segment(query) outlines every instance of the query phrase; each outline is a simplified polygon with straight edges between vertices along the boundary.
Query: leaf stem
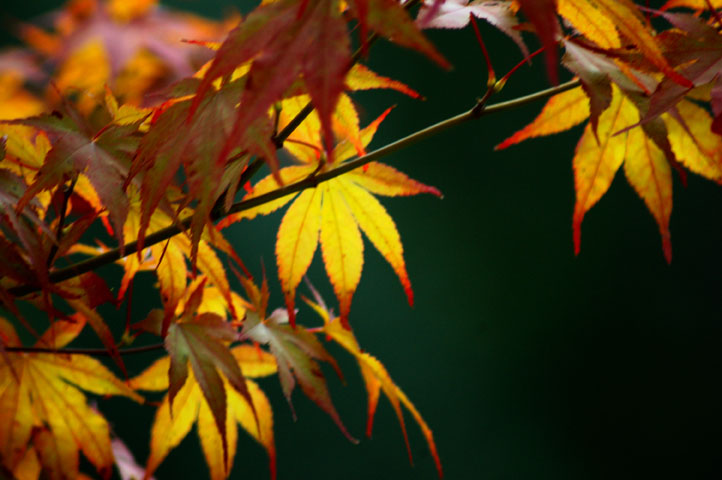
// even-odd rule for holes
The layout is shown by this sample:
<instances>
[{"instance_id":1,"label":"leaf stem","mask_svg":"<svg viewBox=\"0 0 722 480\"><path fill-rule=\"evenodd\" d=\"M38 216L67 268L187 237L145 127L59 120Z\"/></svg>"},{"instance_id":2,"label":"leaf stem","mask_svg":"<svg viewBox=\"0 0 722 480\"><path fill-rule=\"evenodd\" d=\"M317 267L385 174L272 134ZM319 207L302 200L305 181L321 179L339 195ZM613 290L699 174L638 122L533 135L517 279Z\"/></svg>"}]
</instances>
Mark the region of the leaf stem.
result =
<instances>
[{"instance_id":1,"label":"leaf stem","mask_svg":"<svg viewBox=\"0 0 722 480\"><path fill-rule=\"evenodd\" d=\"M469 14L470 19L470 23L472 24L475 35L480 46L486 62L488 75L487 87L492 88L496 82L496 76L488 51L481 35L481 33L473 13Z\"/></svg>"},{"instance_id":2,"label":"leaf stem","mask_svg":"<svg viewBox=\"0 0 722 480\"><path fill-rule=\"evenodd\" d=\"M547 98L578 86L578 80L571 81L528 95L507 101L485 106L483 98L468 111L441 121L346 163L341 164L337 168L286 186L260 196L234 203L225 213L214 212L212 220L218 220L225 216L247 210L308 188L312 187L391 154L425 139L436 135L452 127L486 115L505 111ZM116 248L50 273L48 277L51 282L60 282L109 264L121 258L120 248ZM148 247L163 241L187 229L193 218L189 217L146 236L144 246ZM37 285L21 285L7 289L6 291L17 298L40 290ZM136 253L138 246L137 240L124 245L124 257Z\"/></svg>"}]
</instances>

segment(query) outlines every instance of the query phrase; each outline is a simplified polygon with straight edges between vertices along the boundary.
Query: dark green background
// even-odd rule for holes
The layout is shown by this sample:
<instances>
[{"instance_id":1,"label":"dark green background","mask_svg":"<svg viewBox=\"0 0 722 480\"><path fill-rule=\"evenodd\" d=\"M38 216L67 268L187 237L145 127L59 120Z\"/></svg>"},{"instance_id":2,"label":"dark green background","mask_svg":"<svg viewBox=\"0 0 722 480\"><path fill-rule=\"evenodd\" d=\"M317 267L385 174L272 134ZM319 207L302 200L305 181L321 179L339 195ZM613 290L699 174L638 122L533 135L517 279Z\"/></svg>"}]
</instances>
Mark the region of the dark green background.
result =
<instances>
[{"instance_id":1,"label":"dark green background","mask_svg":"<svg viewBox=\"0 0 722 480\"><path fill-rule=\"evenodd\" d=\"M447 479L652 478L661 475L683 478L720 478L720 369L722 258L722 189L692 174L686 190L675 176L675 202L671 225L675 260L665 264L655 222L624 178L616 178L609 193L589 212L583 226L582 253L576 259L572 251L571 219L574 197L571 161L580 129L494 153L493 146L530 121L542 107L540 103L466 124L385 159L389 163L444 192L444 200L429 197L382 200L394 217L404 240L406 261L416 296L415 308L409 308L393 271L367 241L364 274L354 300L351 321L362 346L381 360L433 429ZM346 441L330 420L298 391L293 397L299 420L294 424L275 377L261 382L274 406L279 479L437 478L432 460L413 418L406 418L416 466L409 466L399 426L385 398L380 403L373 438L355 446ZM406 82L428 98L417 102L395 93L375 92L356 95L365 125L391 104L398 105L381 128L372 146L381 145L469 108L483 92L486 76L482 57L470 29L457 32L433 32L429 35L456 68L446 73L422 57L381 42L374 47L368 64L378 72ZM272 247L281 213L233 228L230 238L241 256L258 275L262 258L274 285L272 303L281 306ZM330 346L342 359L346 387L328 372L333 399L351 433L363 437L367 401L355 363ZM147 457L152 410L115 399L98 403L141 462ZM157 478L202 478L207 471L194 433L159 468ZM232 478L267 478L266 458L263 450L241 434ZM512 98L549 86L540 60L520 70L494 101ZM521 58L516 45L484 23L481 27L497 70L504 73ZM329 301L332 296L318 253L310 275ZM223 2L174 2L216 16L224 11ZM25 17L42 10L39 5L12 6L14 16ZM137 369L153 357L131 359ZM316 322L304 309L301 322Z\"/></svg>"}]
</instances>

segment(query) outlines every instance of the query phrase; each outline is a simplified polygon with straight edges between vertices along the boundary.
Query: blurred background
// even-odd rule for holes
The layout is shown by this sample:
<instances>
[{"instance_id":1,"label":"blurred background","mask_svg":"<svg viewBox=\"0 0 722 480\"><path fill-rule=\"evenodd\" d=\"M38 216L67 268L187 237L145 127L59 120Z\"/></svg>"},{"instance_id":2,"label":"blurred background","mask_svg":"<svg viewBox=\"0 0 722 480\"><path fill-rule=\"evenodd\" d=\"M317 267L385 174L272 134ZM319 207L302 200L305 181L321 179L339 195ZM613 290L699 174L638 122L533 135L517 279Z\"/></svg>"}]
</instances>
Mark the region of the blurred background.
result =
<instances>
[{"instance_id":1,"label":"blurred background","mask_svg":"<svg viewBox=\"0 0 722 480\"><path fill-rule=\"evenodd\" d=\"M380 359L432 428L447 478L531 479L655 477L718 478L722 472L719 374L722 337L722 189L690 173L686 189L676 176L672 220L673 262L666 265L655 221L624 178L616 178L608 194L584 218L581 255L573 256L571 224L574 196L571 162L582 127L552 137L533 140L497 153L492 147L536 117L542 102L463 125L384 159L414 178L439 188L445 196L381 200L394 218L404 241L407 266L417 300L411 309L392 270L367 241L364 273L353 303L351 322L363 348ZM399 425L386 399L380 401L373 436L357 446L347 442L328 417L297 391L293 398L299 421L294 422L275 376L260 383L274 406L279 479L432 479L438 477L424 440L411 416L406 417L415 465L410 467ZM366 64L380 74L405 82L427 98L423 102L385 91L354 94L365 125L391 105L398 105L382 125L371 147L377 147L467 109L483 94L487 71L472 30L430 31L429 36L455 68L445 72L418 54L379 41ZM275 271L274 242L282 211L273 215L236 225L227 233L235 248L256 275L265 263L272 287L271 305L283 305ZM350 432L362 439L366 420L366 396L355 362L330 344L346 376L346 386L326 370L333 399ZM147 458L152 409L114 398L98 404L141 463ZM159 468L156 478L203 478L207 471L196 435L190 434ZM241 433L232 478L268 478L267 460L263 449ZM492 104L549 87L542 60L517 72ZM522 59L515 44L487 24L479 22L495 68L501 75ZM220 0L178 1L162 3L220 19L231 7L247 13L251 2L232 5ZM2 4L3 20L30 19L62 3L37 1ZM309 275L328 302L334 299L318 251ZM139 370L155 357L150 354L129 359L129 369ZM104 310L109 322L123 323L124 311ZM300 322L313 326L317 319L302 309ZM119 278L117 266L103 270L111 283ZM5 45L17 43L7 27L0 38ZM135 292L147 290L139 280ZM139 292L133 304L143 306Z\"/></svg>"}]
</instances>

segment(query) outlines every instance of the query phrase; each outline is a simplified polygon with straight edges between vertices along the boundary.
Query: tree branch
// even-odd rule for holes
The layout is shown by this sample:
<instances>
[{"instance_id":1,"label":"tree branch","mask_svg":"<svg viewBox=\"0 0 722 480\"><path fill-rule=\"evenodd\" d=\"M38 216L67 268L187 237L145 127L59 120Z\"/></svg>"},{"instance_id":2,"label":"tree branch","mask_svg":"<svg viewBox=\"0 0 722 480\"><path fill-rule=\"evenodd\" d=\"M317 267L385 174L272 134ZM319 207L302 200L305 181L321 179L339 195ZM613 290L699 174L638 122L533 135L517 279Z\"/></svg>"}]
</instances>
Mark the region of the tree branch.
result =
<instances>
[{"instance_id":1,"label":"tree branch","mask_svg":"<svg viewBox=\"0 0 722 480\"><path fill-rule=\"evenodd\" d=\"M25 353L38 353L61 354L82 354L90 356L109 356L113 355L106 348L65 348L57 349L41 347L9 347L4 347L4 352ZM151 351L162 350L165 348L163 343L159 343L143 346L135 347L131 347L123 349L119 349L118 352L121 356L135 354L143 353Z\"/></svg>"},{"instance_id":2,"label":"tree branch","mask_svg":"<svg viewBox=\"0 0 722 480\"><path fill-rule=\"evenodd\" d=\"M580 85L577 79L563 84L519 98L487 106L481 100L469 110L411 134L354 160L344 163L331 170L278 189L263 195L235 203L226 213L211 220L218 220L224 216L244 211L317 185L409 146L436 135L452 127L489 114L502 112L547 98ZM51 282L60 282L75 277L111 263L121 258L120 249L116 248L51 273L47 276ZM192 217L188 217L174 224L146 236L144 246L148 247L168 239L180 233L189 227ZM40 287L33 285L21 285L6 290L14 296L19 297L38 291ZM138 241L133 241L126 244L124 248L125 256L137 253Z\"/></svg>"}]
</instances>

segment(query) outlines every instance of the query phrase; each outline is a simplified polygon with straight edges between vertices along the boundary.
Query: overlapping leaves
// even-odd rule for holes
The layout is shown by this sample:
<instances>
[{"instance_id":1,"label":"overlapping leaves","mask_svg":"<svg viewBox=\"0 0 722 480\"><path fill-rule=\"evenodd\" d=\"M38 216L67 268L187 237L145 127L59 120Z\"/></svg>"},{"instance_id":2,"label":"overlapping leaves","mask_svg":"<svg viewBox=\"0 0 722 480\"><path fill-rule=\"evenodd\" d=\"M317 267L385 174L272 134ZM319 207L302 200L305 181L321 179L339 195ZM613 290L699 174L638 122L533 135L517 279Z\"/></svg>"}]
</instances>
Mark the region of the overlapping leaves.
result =
<instances>
[{"instance_id":1,"label":"overlapping leaves","mask_svg":"<svg viewBox=\"0 0 722 480\"><path fill-rule=\"evenodd\" d=\"M350 91L389 87L418 98L411 88L353 63L350 21L356 23L362 52L376 35L421 52L443 66L446 60L420 32L419 27L461 28L475 15L502 30L527 54L521 31L534 30L547 50L550 78L555 79L557 45L565 46L564 64L583 86L551 98L538 119L500 145L500 149L528 138L560 132L588 119L573 160L577 199L573 217L574 243L578 252L583 218L608 189L620 167L659 225L665 257L671 258L670 226L673 169L686 169L722 183L722 87L719 80L721 47L716 15L700 11L720 7L718 1L669 0L663 17L673 28L656 34L638 6L630 0L424 1L414 22L406 5L394 0L267 0L243 20L218 47L215 57L194 75L153 96L144 96L153 88L192 73L209 56L207 40L219 39L220 25L195 23L159 9L153 1L75 2L55 19L53 32L25 27L22 36L51 62L40 69L29 56L0 55L0 118L14 120L0 124L0 300L36 338L36 348L62 348L88 323L122 370L121 347L96 307L105 302L131 301L134 276L144 270L155 272L164 309L153 310L138 327L162 337L167 354L130 382L135 389L168 392L159 405L151 432L151 451L144 475L150 476L196 422L203 452L214 480L228 477L235 459L238 424L266 449L274 476L273 416L266 396L250 378L277 374L289 403L296 384L353 440L337 413L319 364L337 365L315 333L337 342L357 360L368 391L369 433L381 390L388 398L406 436L402 405L419 424L441 473L432 432L380 362L360 348L347 322L364 263L362 232L394 269L410 302L414 301L397 226L377 197L439 192L378 161L227 218L220 226L272 212L288 204L276 238L276 261L287 308L268 314L268 287L257 288L229 242L211 225L245 186L247 201L334 170L355 156L363 156L387 111L363 130ZM141 399L91 357L16 352L21 345L13 327L0 319L0 453L4 474L36 479L42 469L50 478L77 478L80 451L104 478L113 462L107 423L80 391ZM97 218L117 237L124 276L114 296L97 275L88 272L54 284L49 270L74 253L115 255L116 251L85 235ZM320 245L324 264L340 306L338 319L317 299L310 304L323 316L324 326L313 330L295 324L295 292ZM56 320L42 337L23 317L10 292L18 286L42 289L42 300L28 299ZM61 103L54 88L47 95L24 88L44 76L52 70L58 91L72 96ZM233 259L250 302L232 291L221 259ZM261 158L272 168L268 177L241 186L250 177ZM188 226L189 231L143 247L148 236ZM293 165L282 167L275 152L282 148L293 156ZM123 256L122 248L138 239L137 255ZM677 6L697 10L696 16L668 12ZM181 44L166 34L179 32L194 41ZM122 342L132 342L135 334L127 330Z\"/></svg>"},{"instance_id":2,"label":"overlapping leaves","mask_svg":"<svg viewBox=\"0 0 722 480\"><path fill-rule=\"evenodd\" d=\"M637 28L629 25L641 22L634 5L623 2L616 4L585 0L586 8L582 9L578 2L560 1L558 11L588 38L565 39L566 52L564 63L579 79L582 86L551 98L540 114L532 123L497 146L501 149L530 137L547 135L565 130L589 118L589 122L577 146L573 162L577 199L573 217L574 251L579 252L581 240L581 225L584 215L607 191L618 169L623 165L626 178L646 205L659 226L665 258L670 262L672 254L669 225L672 208L672 169L676 168L685 180L681 166L719 183L722 164L719 153L722 141L715 131L715 121L707 111L684 97L689 94L693 100L711 100L712 111L716 114L714 97L718 56L716 46L721 41L718 31L698 18L683 14L663 14L677 28L654 37L639 24ZM636 47L635 53L604 51L619 46L620 37L630 40ZM618 22L620 14L627 17L627 22ZM712 84L711 93L702 89ZM653 75L660 70L665 76ZM680 71L669 71L678 66Z\"/></svg>"},{"instance_id":3,"label":"overlapping leaves","mask_svg":"<svg viewBox=\"0 0 722 480\"><path fill-rule=\"evenodd\" d=\"M195 421L205 457L213 479L224 479L230 474L236 452L237 425L239 425L262 445L269 454L271 477L275 479L275 449L273 437L273 418L270 405L264 393L250 378L272 375L276 372L276 361L271 355L249 345L240 345L229 349L223 344L238 338L233 328L216 314L206 311L210 306L197 296L186 308L199 309L202 313L196 318L172 326L166 339L169 355L158 360L130 382L133 387L141 390L154 391L168 390L157 410L151 433L151 450L146 469L146 475L151 475L174 447L186 436ZM201 285L197 292L204 291Z\"/></svg>"},{"instance_id":4,"label":"overlapping leaves","mask_svg":"<svg viewBox=\"0 0 722 480\"><path fill-rule=\"evenodd\" d=\"M110 478L113 461L108 424L102 414L91 407L81 389L97 395L122 395L137 401L143 400L95 359L84 355L61 356L53 354L5 352L0 367L0 456L5 467L12 472L38 472L42 469L52 473L52 478L77 478L78 474L80 450L103 478ZM58 321L38 340L37 346L59 349L74 339L86 324L82 316L77 316L67 321ZM4 319L0 317L0 333L3 345L17 347L22 346L13 327Z\"/></svg>"}]
</instances>

